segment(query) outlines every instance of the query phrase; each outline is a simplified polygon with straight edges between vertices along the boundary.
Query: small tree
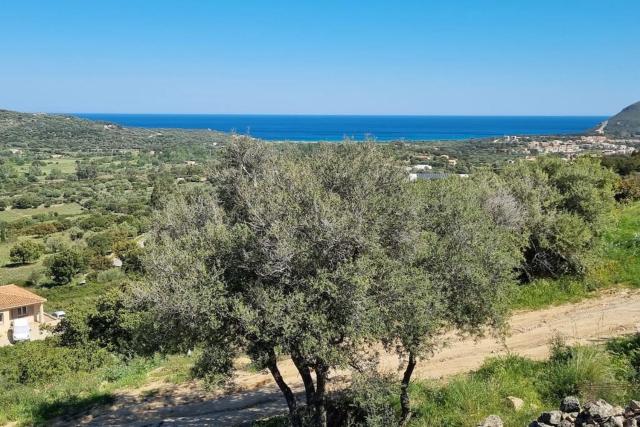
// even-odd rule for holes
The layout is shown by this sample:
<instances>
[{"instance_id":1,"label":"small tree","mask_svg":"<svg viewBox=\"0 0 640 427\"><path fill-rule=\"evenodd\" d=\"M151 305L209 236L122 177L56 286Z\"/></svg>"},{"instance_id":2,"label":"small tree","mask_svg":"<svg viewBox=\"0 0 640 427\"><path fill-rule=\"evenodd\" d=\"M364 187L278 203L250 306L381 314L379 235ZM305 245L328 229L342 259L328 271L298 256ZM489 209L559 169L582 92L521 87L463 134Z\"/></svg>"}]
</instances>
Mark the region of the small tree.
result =
<instances>
[{"instance_id":1,"label":"small tree","mask_svg":"<svg viewBox=\"0 0 640 427\"><path fill-rule=\"evenodd\" d=\"M400 400L402 413L400 424L405 426L411 417L408 389L413 372L420 358L426 357L442 345L442 334L453 327L461 334L482 335L485 326L500 327L506 313L508 292L515 281L514 272L520 261L523 237L518 220L518 206L498 179L491 175L481 175L474 179L453 178L441 181L416 183L416 199L420 209L419 234L413 246L415 250L393 260L386 269L378 291L379 306L383 307L384 344L406 358L406 365L401 384Z\"/></svg>"},{"instance_id":2,"label":"small tree","mask_svg":"<svg viewBox=\"0 0 640 427\"><path fill-rule=\"evenodd\" d=\"M88 261L86 255L76 248L67 248L47 258L45 263L48 273L56 283L61 284L69 283L75 275L85 271L87 266Z\"/></svg>"},{"instance_id":3,"label":"small tree","mask_svg":"<svg viewBox=\"0 0 640 427\"><path fill-rule=\"evenodd\" d=\"M15 244L10 251L10 258L13 263L21 264L25 264L32 263L38 260L42 255L45 249L43 245L39 243L32 240L25 240Z\"/></svg>"}]
</instances>

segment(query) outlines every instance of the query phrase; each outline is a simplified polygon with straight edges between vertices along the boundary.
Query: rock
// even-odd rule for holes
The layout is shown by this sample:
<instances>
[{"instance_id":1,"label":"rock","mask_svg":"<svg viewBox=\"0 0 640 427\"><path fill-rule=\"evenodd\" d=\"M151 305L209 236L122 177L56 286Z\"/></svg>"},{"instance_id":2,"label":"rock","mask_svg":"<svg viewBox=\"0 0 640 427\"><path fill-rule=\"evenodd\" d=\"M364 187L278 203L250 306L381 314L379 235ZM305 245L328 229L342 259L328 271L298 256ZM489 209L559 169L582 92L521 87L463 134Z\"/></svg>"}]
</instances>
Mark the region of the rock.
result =
<instances>
[{"instance_id":1,"label":"rock","mask_svg":"<svg viewBox=\"0 0 640 427\"><path fill-rule=\"evenodd\" d=\"M506 399L509 404L515 411L519 411L524 405L524 401L521 399L517 397L512 396L508 396Z\"/></svg>"},{"instance_id":2,"label":"rock","mask_svg":"<svg viewBox=\"0 0 640 427\"><path fill-rule=\"evenodd\" d=\"M496 415L489 415L480 425L479 423L478 427L504 427L504 425L500 417Z\"/></svg>"},{"instance_id":3,"label":"rock","mask_svg":"<svg viewBox=\"0 0 640 427\"><path fill-rule=\"evenodd\" d=\"M613 409L613 416L623 416L625 412L625 410L623 407L619 406L614 406Z\"/></svg>"},{"instance_id":4,"label":"rock","mask_svg":"<svg viewBox=\"0 0 640 427\"><path fill-rule=\"evenodd\" d=\"M569 420L563 420L559 425L559 427L573 427L575 426L574 422L573 422Z\"/></svg>"},{"instance_id":5,"label":"rock","mask_svg":"<svg viewBox=\"0 0 640 427\"><path fill-rule=\"evenodd\" d=\"M569 396L561 400L560 406L560 411L569 413L576 412L580 412L581 409L579 399L574 396Z\"/></svg>"},{"instance_id":6,"label":"rock","mask_svg":"<svg viewBox=\"0 0 640 427\"><path fill-rule=\"evenodd\" d=\"M539 421L543 423L555 426L559 425L562 420L562 412L560 411L548 411L550 412L545 412L540 415L538 419L538 421Z\"/></svg>"},{"instance_id":7,"label":"rock","mask_svg":"<svg viewBox=\"0 0 640 427\"><path fill-rule=\"evenodd\" d=\"M625 419L624 427L638 427L638 422L636 419L632 419L630 418L626 420Z\"/></svg>"},{"instance_id":8,"label":"rock","mask_svg":"<svg viewBox=\"0 0 640 427\"><path fill-rule=\"evenodd\" d=\"M612 418L615 427L624 427L624 423L625 419L624 417L620 415L617 415Z\"/></svg>"},{"instance_id":9,"label":"rock","mask_svg":"<svg viewBox=\"0 0 640 427\"><path fill-rule=\"evenodd\" d=\"M583 412L587 413L594 421L598 423L602 423L606 421L613 416L613 406L601 399L596 401L588 402L585 406Z\"/></svg>"},{"instance_id":10,"label":"rock","mask_svg":"<svg viewBox=\"0 0 640 427\"><path fill-rule=\"evenodd\" d=\"M549 425L539 421L534 421L529 424L529 427L553 427Z\"/></svg>"},{"instance_id":11,"label":"rock","mask_svg":"<svg viewBox=\"0 0 640 427\"><path fill-rule=\"evenodd\" d=\"M640 413L640 401L635 400L631 400L628 406L626 407L635 413Z\"/></svg>"}]
</instances>

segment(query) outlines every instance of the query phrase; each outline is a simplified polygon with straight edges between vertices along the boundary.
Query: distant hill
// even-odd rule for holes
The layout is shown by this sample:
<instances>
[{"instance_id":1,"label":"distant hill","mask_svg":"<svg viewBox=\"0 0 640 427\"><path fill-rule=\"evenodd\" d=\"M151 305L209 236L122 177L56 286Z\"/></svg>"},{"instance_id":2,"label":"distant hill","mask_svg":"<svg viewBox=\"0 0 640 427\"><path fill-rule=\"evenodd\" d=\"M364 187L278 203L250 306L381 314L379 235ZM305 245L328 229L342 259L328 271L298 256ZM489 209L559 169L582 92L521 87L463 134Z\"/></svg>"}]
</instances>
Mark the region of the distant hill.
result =
<instances>
[{"instance_id":1,"label":"distant hill","mask_svg":"<svg viewBox=\"0 0 640 427\"><path fill-rule=\"evenodd\" d=\"M111 123L86 120L71 116L37 113L23 113L5 110L0 110L0 146L39 148L53 149L58 148L89 151L100 151L118 149L160 149L175 145L187 146L193 144L204 145L223 142L228 140L229 135L224 133L201 130L161 129L127 128Z\"/></svg>"},{"instance_id":2,"label":"distant hill","mask_svg":"<svg viewBox=\"0 0 640 427\"><path fill-rule=\"evenodd\" d=\"M613 116L597 128L595 130L596 133L604 134L609 136L624 137L640 136L640 101L625 108L617 114Z\"/></svg>"}]
</instances>

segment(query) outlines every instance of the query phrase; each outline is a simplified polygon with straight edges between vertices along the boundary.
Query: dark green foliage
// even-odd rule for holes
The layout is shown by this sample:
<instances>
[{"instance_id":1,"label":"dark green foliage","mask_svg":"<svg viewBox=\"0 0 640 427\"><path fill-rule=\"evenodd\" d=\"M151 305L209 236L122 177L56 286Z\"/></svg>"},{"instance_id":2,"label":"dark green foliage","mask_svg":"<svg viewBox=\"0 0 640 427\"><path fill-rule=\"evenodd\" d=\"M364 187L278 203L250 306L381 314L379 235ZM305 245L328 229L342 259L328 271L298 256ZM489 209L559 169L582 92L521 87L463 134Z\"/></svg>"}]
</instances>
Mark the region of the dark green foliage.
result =
<instances>
[{"instance_id":1,"label":"dark green foliage","mask_svg":"<svg viewBox=\"0 0 640 427\"><path fill-rule=\"evenodd\" d=\"M640 135L640 102L637 102L626 107L617 114L611 117L604 128L604 132L606 135L610 135L618 137L631 137Z\"/></svg>"},{"instance_id":2,"label":"dark green foliage","mask_svg":"<svg viewBox=\"0 0 640 427\"><path fill-rule=\"evenodd\" d=\"M10 253L10 257L12 262L18 264L23 264L32 263L38 260L43 253L45 248L41 243L30 240L24 240L17 243L11 248Z\"/></svg>"},{"instance_id":3,"label":"dark green foliage","mask_svg":"<svg viewBox=\"0 0 640 427\"><path fill-rule=\"evenodd\" d=\"M58 284L65 284L70 282L74 276L86 270L88 262L87 255L77 248L66 248L60 252L56 253L45 260L45 265L49 274L54 282Z\"/></svg>"},{"instance_id":4,"label":"dark green foliage","mask_svg":"<svg viewBox=\"0 0 640 427\"><path fill-rule=\"evenodd\" d=\"M597 160L584 157L571 162L566 162L553 158L542 158L535 162L521 162L506 168L502 174L512 193L523 208L525 232L528 236L529 242L524 253L525 260L522 266L523 279L530 280L537 277L556 277L566 274L584 275L590 263L590 258L603 229L605 216L611 211L614 201L614 187L616 179L614 174L600 165Z\"/></svg>"},{"instance_id":5,"label":"dark green foliage","mask_svg":"<svg viewBox=\"0 0 640 427\"><path fill-rule=\"evenodd\" d=\"M112 358L107 352L94 346L72 347L64 347L57 345L56 339L49 339L42 341L36 341L24 343L18 346L0 348L0 376L3 380L3 386L14 384L38 384L47 382L72 372L84 371L89 372L110 362Z\"/></svg>"},{"instance_id":6,"label":"dark green foliage","mask_svg":"<svg viewBox=\"0 0 640 427\"><path fill-rule=\"evenodd\" d=\"M611 339L611 340L607 342L607 348L609 352L625 359L626 359L635 371L634 379L640 387L640 333L636 333L636 334L624 337Z\"/></svg>"},{"instance_id":7,"label":"dark green foliage","mask_svg":"<svg viewBox=\"0 0 640 427\"><path fill-rule=\"evenodd\" d=\"M80 179L91 179L97 177L98 173L97 167L95 163L91 162L78 162L76 168L76 176Z\"/></svg>"},{"instance_id":8,"label":"dark green foliage","mask_svg":"<svg viewBox=\"0 0 640 427\"><path fill-rule=\"evenodd\" d=\"M100 233L95 233L85 238L86 242L89 249L100 255L108 255L111 251L112 244L114 243L114 239L112 234L107 232L102 232Z\"/></svg>"}]
</instances>

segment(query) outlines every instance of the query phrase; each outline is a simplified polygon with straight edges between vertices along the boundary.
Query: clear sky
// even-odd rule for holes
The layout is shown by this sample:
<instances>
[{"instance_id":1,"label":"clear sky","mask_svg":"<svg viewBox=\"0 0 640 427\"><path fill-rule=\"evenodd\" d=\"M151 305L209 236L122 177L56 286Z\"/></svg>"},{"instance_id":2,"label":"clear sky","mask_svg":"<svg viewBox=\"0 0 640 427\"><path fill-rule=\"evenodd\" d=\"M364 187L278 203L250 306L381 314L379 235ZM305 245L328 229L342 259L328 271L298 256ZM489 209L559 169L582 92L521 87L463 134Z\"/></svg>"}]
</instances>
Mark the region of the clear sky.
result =
<instances>
[{"instance_id":1,"label":"clear sky","mask_svg":"<svg viewBox=\"0 0 640 427\"><path fill-rule=\"evenodd\" d=\"M347 114L609 115L640 98L640 0L477 0L473 1L281 0L100 0L0 0L0 108L28 111L65 112Z\"/></svg>"}]
</instances>

